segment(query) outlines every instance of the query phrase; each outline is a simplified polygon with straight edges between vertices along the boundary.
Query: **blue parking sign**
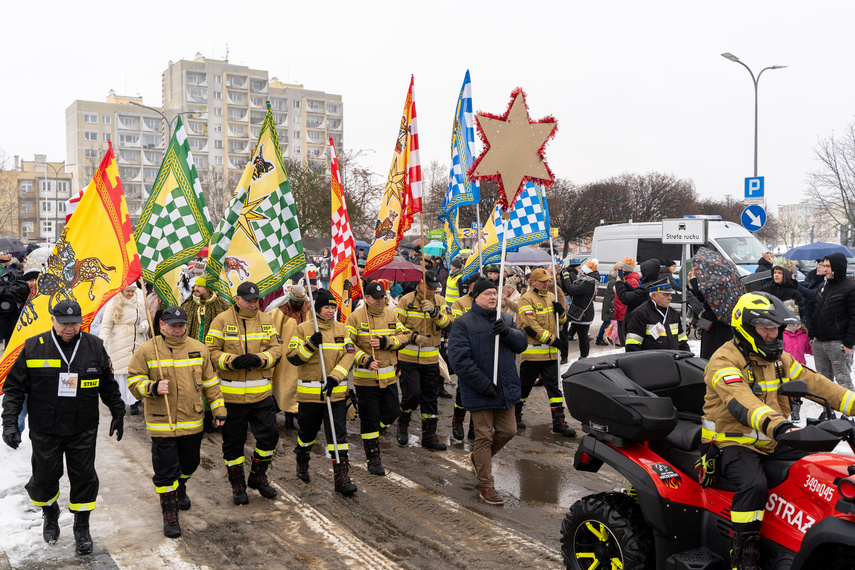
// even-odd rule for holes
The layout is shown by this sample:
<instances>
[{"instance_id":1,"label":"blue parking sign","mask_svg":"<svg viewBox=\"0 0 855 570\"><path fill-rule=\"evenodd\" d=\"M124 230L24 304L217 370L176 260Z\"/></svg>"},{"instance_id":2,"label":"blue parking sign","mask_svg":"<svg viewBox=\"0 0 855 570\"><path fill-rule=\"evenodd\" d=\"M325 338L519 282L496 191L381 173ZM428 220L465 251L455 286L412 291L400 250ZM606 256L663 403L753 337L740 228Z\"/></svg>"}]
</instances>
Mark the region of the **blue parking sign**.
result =
<instances>
[{"instance_id":1,"label":"blue parking sign","mask_svg":"<svg viewBox=\"0 0 855 570\"><path fill-rule=\"evenodd\" d=\"M764 187L764 177L749 177L745 178L744 196L746 199L757 198L763 198L765 190Z\"/></svg>"}]
</instances>

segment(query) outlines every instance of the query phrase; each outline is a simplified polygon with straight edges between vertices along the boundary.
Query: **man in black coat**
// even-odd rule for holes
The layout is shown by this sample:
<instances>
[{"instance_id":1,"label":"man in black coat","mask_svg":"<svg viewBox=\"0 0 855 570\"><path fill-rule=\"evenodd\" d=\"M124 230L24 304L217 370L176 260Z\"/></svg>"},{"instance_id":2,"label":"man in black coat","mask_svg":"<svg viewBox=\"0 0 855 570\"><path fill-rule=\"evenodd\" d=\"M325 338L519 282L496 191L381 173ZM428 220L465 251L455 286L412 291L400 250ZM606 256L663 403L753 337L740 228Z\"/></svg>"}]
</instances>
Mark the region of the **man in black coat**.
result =
<instances>
[{"instance_id":1,"label":"man in black coat","mask_svg":"<svg viewBox=\"0 0 855 570\"><path fill-rule=\"evenodd\" d=\"M808 333L812 341L811 345L814 355L816 372L853 391L850 374L853 357L852 349L855 344L855 283L846 276L847 264L846 257L840 253L834 253L825 257L821 264L828 270L825 279L816 296L813 313Z\"/></svg>"},{"instance_id":2,"label":"man in black coat","mask_svg":"<svg viewBox=\"0 0 855 570\"><path fill-rule=\"evenodd\" d=\"M62 473L64 456L70 483L69 510L74 513L74 532L77 555L90 554L93 547L89 529L89 515L96 505L99 483L94 463L99 417L98 396L111 409L110 437L116 432L118 441L122 438L125 409L103 342L96 336L81 331L82 315L79 303L63 300L55 305L51 319L53 327L50 331L28 338L5 380L2 418L4 442L15 450L22 441L16 422L26 395L28 399L30 437L32 444L32 475L25 487L34 505L43 507L43 539L52 544L59 538L59 479Z\"/></svg>"},{"instance_id":3,"label":"man in black coat","mask_svg":"<svg viewBox=\"0 0 855 570\"><path fill-rule=\"evenodd\" d=\"M519 401L521 393L521 382L516 370L515 355L523 352L528 344L526 334L515 326L513 316L503 313L497 321L496 312L499 296L495 285L488 279L479 279L473 286L472 293L474 300L472 308L453 323L449 340L449 357L458 377L463 405L471 414L475 428L475 440L472 453L468 456L478 481L481 499L490 504L504 504L503 498L496 492L490 459L516 435L515 403ZM495 338L499 335L498 372L494 383Z\"/></svg>"},{"instance_id":4,"label":"man in black coat","mask_svg":"<svg viewBox=\"0 0 855 570\"><path fill-rule=\"evenodd\" d=\"M649 297L649 291L647 285L659 279L660 263L658 259L652 258L644 261L640 264L641 272L641 279L638 287L634 287L619 277L616 282L614 290L617 297L627 308L624 318L624 322L628 323L633 310L642 305Z\"/></svg>"},{"instance_id":5,"label":"man in black coat","mask_svg":"<svg viewBox=\"0 0 855 570\"><path fill-rule=\"evenodd\" d=\"M680 350L690 351L687 335L682 329L681 317L678 311L670 309L671 296L674 292L667 277L649 284L649 300L637 308L632 314L627 325L627 335L625 344L626 352L663 349Z\"/></svg>"}]
</instances>

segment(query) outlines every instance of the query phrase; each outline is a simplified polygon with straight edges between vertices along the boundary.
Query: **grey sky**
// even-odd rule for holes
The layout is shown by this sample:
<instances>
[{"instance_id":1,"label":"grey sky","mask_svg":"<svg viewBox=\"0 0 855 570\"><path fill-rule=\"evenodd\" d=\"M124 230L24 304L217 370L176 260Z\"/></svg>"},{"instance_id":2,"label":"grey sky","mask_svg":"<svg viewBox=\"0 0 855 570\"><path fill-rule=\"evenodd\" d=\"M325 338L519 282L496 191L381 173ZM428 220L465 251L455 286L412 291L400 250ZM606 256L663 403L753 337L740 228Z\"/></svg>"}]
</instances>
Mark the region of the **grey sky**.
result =
<instances>
[{"instance_id":1,"label":"grey sky","mask_svg":"<svg viewBox=\"0 0 855 570\"><path fill-rule=\"evenodd\" d=\"M145 104L160 106L161 75L169 60L192 59L198 51L207 57L222 58L229 43L229 61L268 70L271 75L344 96L346 148L374 150L365 162L386 177L410 74L414 73L423 165L435 159L448 164L452 114L465 70L470 68L475 109L503 114L514 86L525 88L533 120L552 113L559 121L559 132L546 151L554 174L582 183L626 172L661 171L693 179L701 195L742 197L743 179L753 171L753 88L747 70L719 56L730 51L756 71L775 64L790 67L764 73L760 83L760 133L759 174L765 176L770 205L800 201L816 140L842 128L855 114L853 75L855 3L842 1L596 2L301 2L214 2L46 3L37 8L23 1L4 6L3 59L4 88L0 92L0 149L30 160L35 153L47 153L51 160L65 160L65 109L76 99L103 101L108 91L143 95Z\"/></svg>"}]
</instances>

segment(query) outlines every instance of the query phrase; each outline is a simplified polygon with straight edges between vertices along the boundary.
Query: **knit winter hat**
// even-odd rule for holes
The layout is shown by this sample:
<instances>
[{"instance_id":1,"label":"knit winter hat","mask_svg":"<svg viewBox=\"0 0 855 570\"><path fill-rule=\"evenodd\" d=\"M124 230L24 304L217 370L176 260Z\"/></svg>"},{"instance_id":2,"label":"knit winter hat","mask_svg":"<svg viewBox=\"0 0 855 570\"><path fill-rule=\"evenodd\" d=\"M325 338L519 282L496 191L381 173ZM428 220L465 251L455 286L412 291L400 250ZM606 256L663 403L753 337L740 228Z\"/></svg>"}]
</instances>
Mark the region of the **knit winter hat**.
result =
<instances>
[{"instance_id":1,"label":"knit winter hat","mask_svg":"<svg viewBox=\"0 0 855 570\"><path fill-rule=\"evenodd\" d=\"M619 266L626 271L630 271L630 272L634 271L636 263L634 259L630 257L626 257L621 260Z\"/></svg>"},{"instance_id":2,"label":"knit winter hat","mask_svg":"<svg viewBox=\"0 0 855 570\"><path fill-rule=\"evenodd\" d=\"M328 290L323 288L319 288L315 293L315 310L319 312L322 307L330 305L335 306L337 305L335 298L332 293Z\"/></svg>"},{"instance_id":3,"label":"knit winter hat","mask_svg":"<svg viewBox=\"0 0 855 570\"><path fill-rule=\"evenodd\" d=\"M204 275L200 275L195 278L193 282L194 287L195 286L200 286L208 288L207 287L207 279Z\"/></svg>"},{"instance_id":4,"label":"knit winter hat","mask_svg":"<svg viewBox=\"0 0 855 570\"><path fill-rule=\"evenodd\" d=\"M490 280L485 278L480 278L482 279L478 279L472 287L472 294L473 299L478 297L482 293L490 289L497 290L497 286Z\"/></svg>"},{"instance_id":5,"label":"knit winter hat","mask_svg":"<svg viewBox=\"0 0 855 570\"><path fill-rule=\"evenodd\" d=\"M591 258L579 269L586 274L598 270L598 260L595 258Z\"/></svg>"}]
</instances>

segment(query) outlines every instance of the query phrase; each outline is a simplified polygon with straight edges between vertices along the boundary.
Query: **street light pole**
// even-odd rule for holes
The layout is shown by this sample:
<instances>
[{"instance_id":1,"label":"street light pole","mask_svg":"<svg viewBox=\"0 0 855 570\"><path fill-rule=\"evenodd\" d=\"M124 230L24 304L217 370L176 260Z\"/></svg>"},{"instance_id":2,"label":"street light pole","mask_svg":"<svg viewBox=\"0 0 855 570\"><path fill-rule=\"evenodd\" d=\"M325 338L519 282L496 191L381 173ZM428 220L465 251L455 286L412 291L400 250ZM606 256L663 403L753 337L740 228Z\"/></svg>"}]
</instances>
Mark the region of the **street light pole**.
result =
<instances>
[{"instance_id":1,"label":"street light pole","mask_svg":"<svg viewBox=\"0 0 855 570\"><path fill-rule=\"evenodd\" d=\"M45 160L44 164L45 170L45 182L47 182L48 173L46 168L50 167L54 173L54 208L55 212L53 234L54 240L57 241L59 236L58 227L59 200L58 191L58 172L72 166L77 166L77 164L66 164L63 162L62 166L58 169L50 164Z\"/></svg>"},{"instance_id":2,"label":"street light pole","mask_svg":"<svg viewBox=\"0 0 855 570\"><path fill-rule=\"evenodd\" d=\"M736 56L728 52L724 52L721 56L731 61L739 64L747 69L751 77L754 86L755 104L754 131L754 177L758 177L758 86L760 78L763 72L767 70L773 70L786 68L788 66L782 66L776 65L763 68L756 77L750 67L744 63Z\"/></svg>"}]
</instances>

